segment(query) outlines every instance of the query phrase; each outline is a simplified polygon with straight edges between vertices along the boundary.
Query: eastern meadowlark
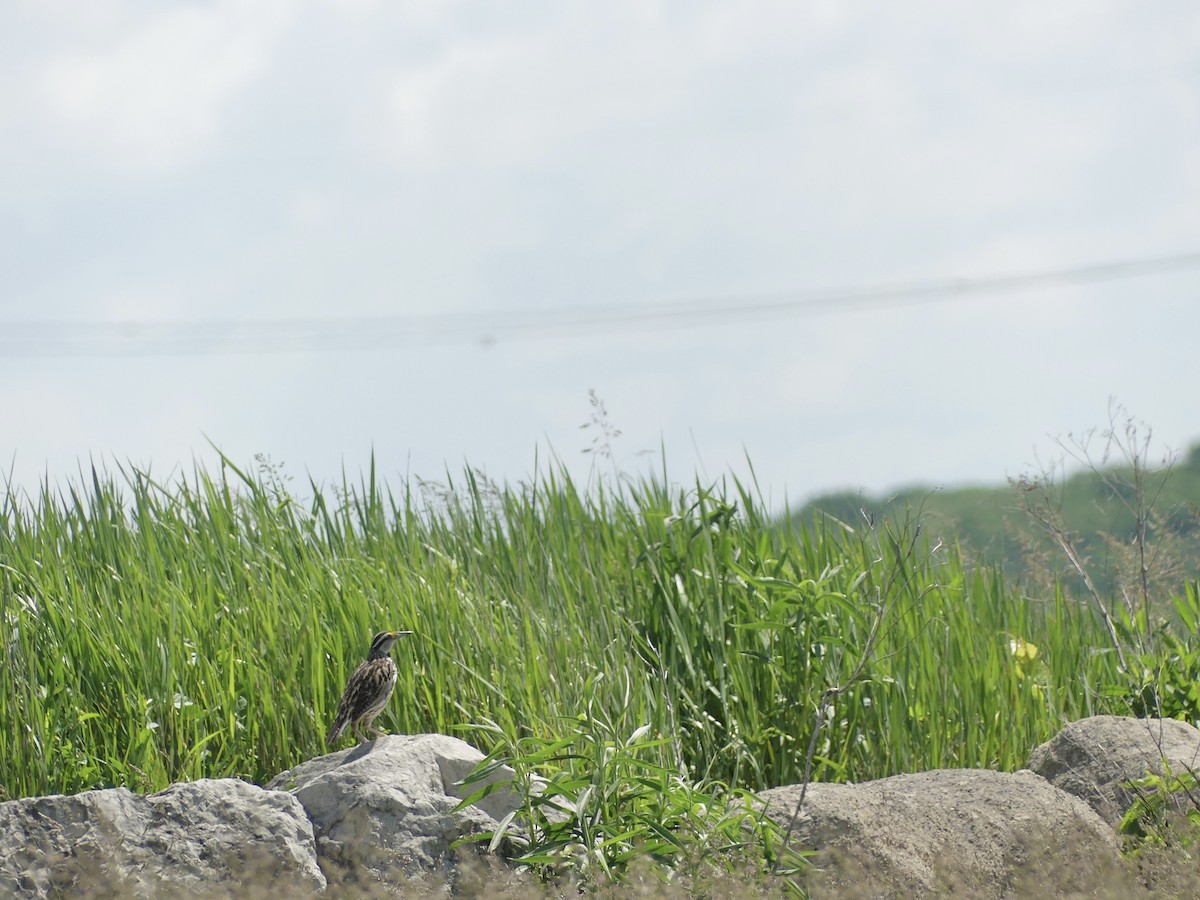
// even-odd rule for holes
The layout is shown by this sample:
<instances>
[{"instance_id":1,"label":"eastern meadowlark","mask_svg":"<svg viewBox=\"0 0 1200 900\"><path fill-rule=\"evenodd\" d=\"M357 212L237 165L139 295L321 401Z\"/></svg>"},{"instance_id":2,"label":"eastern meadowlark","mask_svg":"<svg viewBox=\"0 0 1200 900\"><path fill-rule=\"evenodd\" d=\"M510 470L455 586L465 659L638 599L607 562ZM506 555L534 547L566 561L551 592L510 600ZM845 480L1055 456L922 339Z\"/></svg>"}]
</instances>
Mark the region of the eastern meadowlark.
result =
<instances>
[{"instance_id":1,"label":"eastern meadowlark","mask_svg":"<svg viewBox=\"0 0 1200 900\"><path fill-rule=\"evenodd\" d=\"M398 670L396 665L389 655L391 648L399 637L414 633L410 631L383 631L374 636L366 660L356 668L348 680L333 722L326 739L327 745L333 745L342 735L349 726L360 742L364 739L359 729L364 728L377 737L384 733L370 725L372 720L381 713L390 698L397 679Z\"/></svg>"}]
</instances>

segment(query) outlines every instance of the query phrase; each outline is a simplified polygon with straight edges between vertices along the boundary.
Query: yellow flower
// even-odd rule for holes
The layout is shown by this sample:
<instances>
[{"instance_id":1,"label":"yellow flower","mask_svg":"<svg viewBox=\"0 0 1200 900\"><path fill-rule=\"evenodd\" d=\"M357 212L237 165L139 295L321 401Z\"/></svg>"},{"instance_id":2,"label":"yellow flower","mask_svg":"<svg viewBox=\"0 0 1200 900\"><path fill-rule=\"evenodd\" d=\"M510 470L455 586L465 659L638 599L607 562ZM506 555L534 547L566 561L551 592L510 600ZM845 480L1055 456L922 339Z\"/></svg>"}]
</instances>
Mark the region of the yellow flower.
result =
<instances>
[{"instance_id":1,"label":"yellow flower","mask_svg":"<svg viewBox=\"0 0 1200 900\"><path fill-rule=\"evenodd\" d=\"M1024 678L1032 673L1037 661L1039 651L1037 646L1017 636L1010 636L1009 644L1011 653L1017 665L1017 674L1019 678Z\"/></svg>"}]
</instances>

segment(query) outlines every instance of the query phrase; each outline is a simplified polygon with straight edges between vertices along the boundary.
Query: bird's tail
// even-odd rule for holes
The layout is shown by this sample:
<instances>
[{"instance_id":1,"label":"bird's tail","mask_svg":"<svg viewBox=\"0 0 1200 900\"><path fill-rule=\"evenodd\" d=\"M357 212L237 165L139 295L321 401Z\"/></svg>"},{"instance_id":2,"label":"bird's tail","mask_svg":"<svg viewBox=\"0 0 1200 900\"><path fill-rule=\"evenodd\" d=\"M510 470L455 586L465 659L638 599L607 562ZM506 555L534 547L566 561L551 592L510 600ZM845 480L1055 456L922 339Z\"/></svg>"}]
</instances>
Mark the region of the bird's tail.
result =
<instances>
[{"instance_id":1,"label":"bird's tail","mask_svg":"<svg viewBox=\"0 0 1200 900\"><path fill-rule=\"evenodd\" d=\"M339 739L346 729L348 722L339 719L335 720L328 733L326 739L326 745L331 746Z\"/></svg>"}]
</instances>

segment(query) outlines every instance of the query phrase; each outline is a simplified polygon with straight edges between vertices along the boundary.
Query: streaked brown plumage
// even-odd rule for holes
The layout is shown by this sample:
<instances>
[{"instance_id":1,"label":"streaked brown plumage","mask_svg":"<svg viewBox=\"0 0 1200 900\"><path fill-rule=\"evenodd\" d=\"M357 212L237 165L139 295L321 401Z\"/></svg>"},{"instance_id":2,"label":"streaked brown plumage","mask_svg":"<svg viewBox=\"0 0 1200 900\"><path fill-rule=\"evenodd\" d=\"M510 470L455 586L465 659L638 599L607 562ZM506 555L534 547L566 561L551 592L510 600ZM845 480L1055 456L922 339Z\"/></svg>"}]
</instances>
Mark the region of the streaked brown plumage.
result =
<instances>
[{"instance_id":1,"label":"streaked brown plumage","mask_svg":"<svg viewBox=\"0 0 1200 900\"><path fill-rule=\"evenodd\" d=\"M359 729L364 728L377 737L384 733L371 726L371 722L385 707L391 695L397 679L398 670L396 665L389 655L392 646L399 637L413 633L409 631L385 631L375 634L366 661L359 665L349 678L332 725L327 736L327 745L335 744L349 726L361 743L363 737Z\"/></svg>"}]
</instances>

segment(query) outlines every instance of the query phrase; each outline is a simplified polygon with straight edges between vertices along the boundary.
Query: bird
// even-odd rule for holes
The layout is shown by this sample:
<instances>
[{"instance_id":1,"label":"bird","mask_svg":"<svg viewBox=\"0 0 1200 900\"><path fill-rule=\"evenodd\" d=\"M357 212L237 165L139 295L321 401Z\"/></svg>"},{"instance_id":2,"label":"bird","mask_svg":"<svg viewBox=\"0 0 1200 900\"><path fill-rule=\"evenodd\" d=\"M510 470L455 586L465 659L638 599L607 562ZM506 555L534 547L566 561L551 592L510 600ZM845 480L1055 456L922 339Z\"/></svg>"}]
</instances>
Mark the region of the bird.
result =
<instances>
[{"instance_id":1,"label":"bird","mask_svg":"<svg viewBox=\"0 0 1200 900\"><path fill-rule=\"evenodd\" d=\"M326 739L327 746L332 746L349 726L361 743L363 736L358 729L365 728L377 738L385 733L371 726L372 720L380 714L391 697L399 670L389 654L394 643L402 636L411 635L412 631L381 631L374 636L366 660L357 667L348 680Z\"/></svg>"}]
</instances>

